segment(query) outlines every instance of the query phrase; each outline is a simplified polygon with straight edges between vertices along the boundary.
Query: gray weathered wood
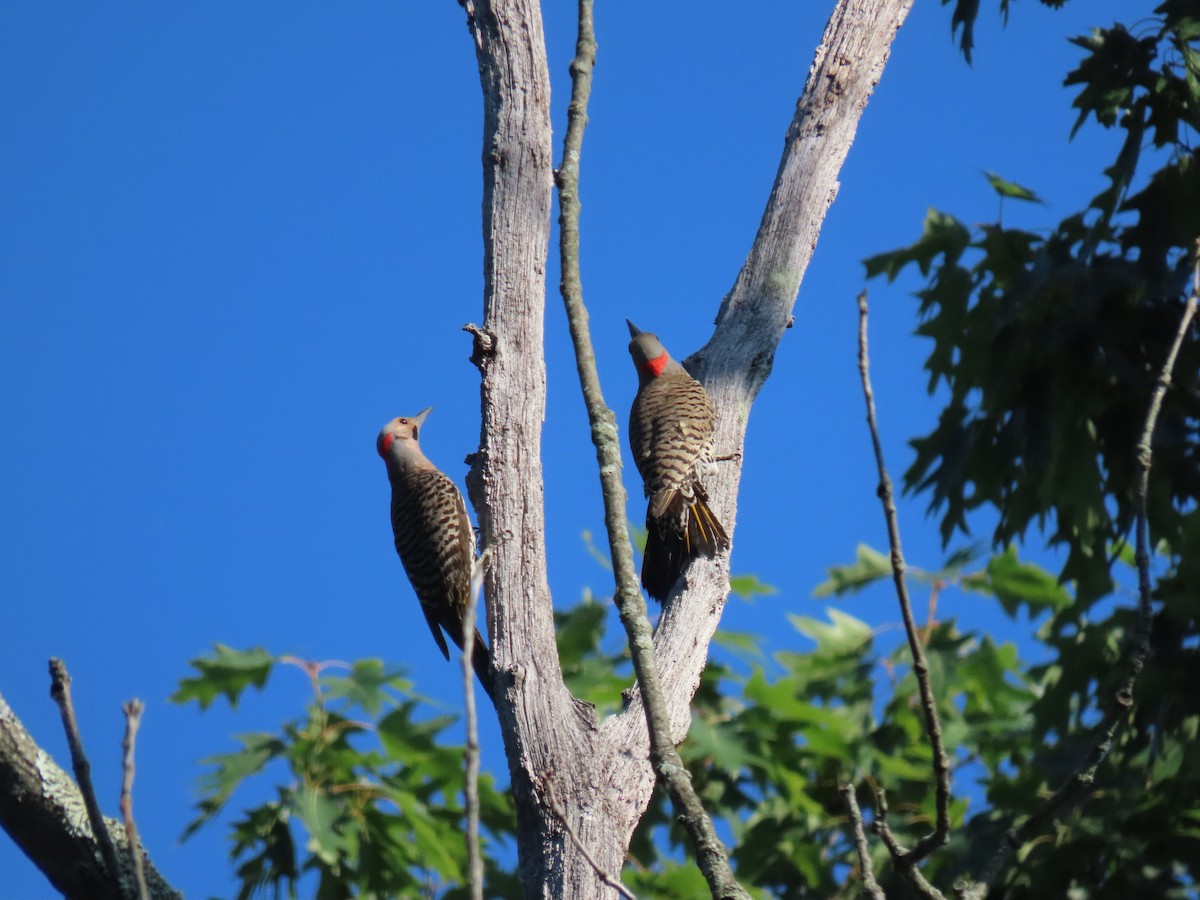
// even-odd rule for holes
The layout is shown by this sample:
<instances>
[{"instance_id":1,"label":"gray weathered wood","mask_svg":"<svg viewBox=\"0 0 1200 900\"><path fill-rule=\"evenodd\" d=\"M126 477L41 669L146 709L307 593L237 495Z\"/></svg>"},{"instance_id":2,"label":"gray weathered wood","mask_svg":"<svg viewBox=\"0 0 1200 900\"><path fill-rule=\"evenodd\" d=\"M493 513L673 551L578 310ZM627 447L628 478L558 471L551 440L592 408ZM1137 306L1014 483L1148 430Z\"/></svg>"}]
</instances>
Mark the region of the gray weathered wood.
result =
<instances>
[{"instance_id":1,"label":"gray weathered wood","mask_svg":"<svg viewBox=\"0 0 1200 900\"><path fill-rule=\"evenodd\" d=\"M585 898L614 894L570 840L544 798L544 778L551 776L568 825L602 871L619 872L632 831L648 804L653 785L645 720L637 695L623 712L600 723L564 690L557 660L544 556L544 512L539 451L545 396L542 332L551 183L549 87L540 11L532 0L464 2L476 44L485 103L484 174L485 287L483 333L475 352L483 374L481 446L468 481L485 541L497 553L488 578L488 611L496 662L501 671L499 709L517 801L522 879L529 897ZM837 178L865 106L912 0L844 0L834 9L788 134L784 154L759 232L733 288L722 303L714 336L688 363L708 388L719 411L717 453L741 453L750 406L768 374L826 212L837 192ZM693 564L685 590L666 605L654 640L675 739L682 741L689 723L689 707L728 593L728 559ZM727 462L711 492L715 511L733 535L741 460Z\"/></svg>"}]
</instances>

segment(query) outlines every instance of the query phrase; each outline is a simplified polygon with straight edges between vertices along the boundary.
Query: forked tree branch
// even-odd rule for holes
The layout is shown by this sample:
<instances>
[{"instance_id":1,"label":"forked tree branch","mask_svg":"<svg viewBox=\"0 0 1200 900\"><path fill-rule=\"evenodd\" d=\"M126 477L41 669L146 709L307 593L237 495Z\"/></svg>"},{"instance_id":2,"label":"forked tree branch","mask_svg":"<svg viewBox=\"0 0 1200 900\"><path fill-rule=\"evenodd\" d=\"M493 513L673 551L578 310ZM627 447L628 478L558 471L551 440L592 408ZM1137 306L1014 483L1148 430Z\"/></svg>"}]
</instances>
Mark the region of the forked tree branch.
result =
<instances>
[{"instance_id":1,"label":"forked tree branch","mask_svg":"<svg viewBox=\"0 0 1200 900\"><path fill-rule=\"evenodd\" d=\"M550 898L596 896L595 872L574 849L565 822L604 872L619 871L630 835L650 799L657 773L648 763L651 742L640 689L630 690L623 711L597 723L593 709L570 698L558 663L546 576L540 438L545 406L543 341L544 273L550 182L549 84L540 12L534 0L462 0L475 46L484 98L484 322L476 330L475 360L483 373L481 445L467 480L484 539L497 554L486 583L500 717L517 805L522 881L528 894ZM769 370L826 212L836 192L838 173L911 0L839 0L829 20L786 139L780 167L751 254L721 308L714 337L689 363L717 406L716 451L721 457L739 454L749 409ZM665 605L653 638L670 731L653 739L661 747L682 741L690 721L689 706L728 593L728 557L693 562ZM741 456L723 468L709 493L714 510L732 537ZM553 771L565 817L549 813L539 773ZM599 419L600 438L615 440L615 424ZM646 642L646 630L633 623L634 643ZM578 163L567 154L564 169Z\"/></svg>"},{"instance_id":2,"label":"forked tree branch","mask_svg":"<svg viewBox=\"0 0 1200 900\"><path fill-rule=\"evenodd\" d=\"M98 845L89 824L82 795L72 778L36 743L0 695L0 825L44 875L56 891L73 900L126 900L133 877L131 867L123 866L114 878L101 863ZM148 860L144 859L145 874L151 900L181 900L182 895L173 889ZM113 836L120 858L127 858L128 841L122 824L108 818L106 830Z\"/></svg>"},{"instance_id":3,"label":"forked tree branch","mask_svg":"<svg viewBox=\"0 0 1200 900\"><path fill-rule=\"evenodd\" d=\"M826 214L838 190L838 176L867 103L882 74L893 41L910 8L912 0L839 0L831 13L785 138L782 157L757 233L743 267L720 306L713 335L705 346L683 362L704 386L716 406L715 454L732 460L722 464L709 489L710 505L735 543L736 502L749 409L771 370L773 356L790 323L797 293ZM690 723L689 702L698 684L708 648L728 595L728 557L694 560L664 606L654 638L663 689L670 707L673 739L682 740ZM635 739L643 717L640 696L634 691L626 710L601 726L625 746ZM633 765L628 759L618 759L610 781L625 782ZM648 778L639 787L639 798L648 798L652 783Z\"/></svg>"},{"instance_id":4,"label":"forked tree branch","mask_svg":"<svg viewBox=\"0 0 1200 900\"><path fill-rule=\"evenodd\" d=\"M1153 619L1147 503L1152 457L1152 440L1164 397L1170 386L1176 359L1196 313L1200 295L1200 243L1198 239L1194 252L1192 289L1185 302L1177 330L1155 383L1143 427L1136 445L1137 469L1135 500L1136 565L1138 576L1138 626L1126 671L1103 719L1095 728L1091 747L1074 775L1019 826L1007 831L1000 846L980 875L978 882L964 886L958 893L962 900L984 900L1014 853L1029 840L1054 812L1091 787L1097 771L1110 751L1117 730L1133 707L1135 686L1150 653Z\"/></svg>"},{"instance_id":5,"label":"forked tree branch","mask_svg":"<svg viewBox=\"0 0 1200 900\"><path fill-rule=\"evenodd\" d=\"M560 226L561 289L576 357L577 367L598 459L606 525L616 582L614 599L627 636L649 732L651 761L656 775L669 794L678 817L691 838L696 860L714 898L748 898L729 866L728 855L692 785L690 775L678 753L671 732L670 712L662 690L646 604L637 580L626 520L626 494L621 477L621 458L615 416L603 397L590 335L579 263L579 168L596 52L592 0L579 0L577 52L571 65L572 91L562 160L555 179L559 194Z\"/></svg>"},{"instance_id":6,"label":"forked tree branch","mask_svg":"<svg viewBox=\"0 0 1200 900\"><path fill-rule=\"evenodd\" d=\"M886 900L886 896L877 882L874 872L863 819L855 794L855 787L851 784L842 784L840 790L846 804L865 891L875 900Z\"/></svg>"}]
</instances>

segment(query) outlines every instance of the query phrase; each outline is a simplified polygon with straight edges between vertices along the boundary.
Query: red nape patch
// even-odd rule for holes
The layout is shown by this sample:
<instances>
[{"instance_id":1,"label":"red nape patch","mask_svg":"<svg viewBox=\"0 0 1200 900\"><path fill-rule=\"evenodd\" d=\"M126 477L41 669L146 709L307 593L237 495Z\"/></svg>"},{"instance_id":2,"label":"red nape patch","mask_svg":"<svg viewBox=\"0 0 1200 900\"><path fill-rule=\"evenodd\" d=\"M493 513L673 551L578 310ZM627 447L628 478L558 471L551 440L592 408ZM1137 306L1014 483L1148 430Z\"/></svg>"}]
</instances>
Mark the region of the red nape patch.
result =
<instances>
[{"instance_id":1,"label":"red nape patch","mask_svg":"<svg viewBox=\"0 0 1200 900\"><path fill-rule=\"evenodd\" d=\"M665 351L660 357L648 360L642 365L642 370L646 372L653 377L657 377L661 375L666 366L669 359L669 355Z\"/></svg>"},{"instance_id":2,"label":"red nape patch","mask_svg":"<svg viewBox=\"0 0 1200 900\"><path fill-rule=\"evenodd\" d=\"M382 457L386 457L394 441L394 435L389 433L381 436L377 443L377 448L378 454Z\"/></svg>"}]
</instances>

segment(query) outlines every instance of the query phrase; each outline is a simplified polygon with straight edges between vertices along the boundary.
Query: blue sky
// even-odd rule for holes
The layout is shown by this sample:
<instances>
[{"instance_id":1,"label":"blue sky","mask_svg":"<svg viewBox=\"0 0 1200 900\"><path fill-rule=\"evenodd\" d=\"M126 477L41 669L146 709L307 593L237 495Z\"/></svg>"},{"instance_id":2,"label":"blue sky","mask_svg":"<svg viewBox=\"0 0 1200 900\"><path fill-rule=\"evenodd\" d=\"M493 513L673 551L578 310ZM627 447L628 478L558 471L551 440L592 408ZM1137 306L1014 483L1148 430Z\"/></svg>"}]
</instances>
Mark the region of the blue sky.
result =
<instances>
[{"instance_id":1,"label":"blue sky","mask_svg":"<svg viewBox=\"0 0 1200 900\"><path fill-rule=\"evenodd\" d=\"M64 765L68 758L45 672L49 656L66 660L102 806L116 814L123 700L145 699L134 805L156 865L191 897L230 895L234 885L220 826L177 844L194 802L199 758L229 750L231 733L270 729L299 709L308 689L301 673L284 672L236 713L167 704L189 660L219 642L320 659L388 658L421 673L419 688L455 707L457 676L432 643L390 543L387 482L373 439L388 418L435 406L422 438L428 455L462 484L463 457L478 444L478 379L462 324L481 319L480 98L472 46L456 3L128 3L114 5L4 4L0 11L0 389L7 420L0 448L0 593L7 637L0 655L0 691L43 747ZM1096 194L1117 138L1090 126L1068 145L1074 115L1061 79L1080 54L1065 39L1094 25L1149 15L1151 3L1097 0L1057 10L1017 3L1006 29L990 7L983 12L974 67L964 65L950 38L948 9L917 3L865 115L772 374L751 415L732 567L780 587L778 596L728 606L723 628L764 633L764 650L804 649L785 614L823 615L811 592L829 565L851 560L857 542L885 545L855 365L855 304L865 256L915 240L929 205L978 223L995 219L997 201L981 174L988 169L1038 190L1047 206L1006 206L1007 223L1048 226ZM698 4L683 17L675 4L600 4L599 57L582 168L584 282L605 392L623 424L636 386L624 318L658 334L679 358L700 346L750 244L778 162L783 136L828 13L826 4ZM551 588L561 605L610 585L579 536L603 528L595 468L551 259L547 319L549 401L544 442ZM909 283L873 286L873 368L887 453L897 476L912 458L905 441L933 425ZM574 41L574 3L546 7L557 138L561 141ZM49 886L6 837L0 837L0 899L52 897ZM913 565L936 566L943 552L920 497L901 506L906 552ZM992 605L948 594L938 612L994 633L1008 627ZM890 594L879 590L844 604L849 612L881 626L897 619ZM483 732L492 769L505 770L492 723ZM635 471L626 465L633 520L643 515Z\"/></svg>"}]
</instances>

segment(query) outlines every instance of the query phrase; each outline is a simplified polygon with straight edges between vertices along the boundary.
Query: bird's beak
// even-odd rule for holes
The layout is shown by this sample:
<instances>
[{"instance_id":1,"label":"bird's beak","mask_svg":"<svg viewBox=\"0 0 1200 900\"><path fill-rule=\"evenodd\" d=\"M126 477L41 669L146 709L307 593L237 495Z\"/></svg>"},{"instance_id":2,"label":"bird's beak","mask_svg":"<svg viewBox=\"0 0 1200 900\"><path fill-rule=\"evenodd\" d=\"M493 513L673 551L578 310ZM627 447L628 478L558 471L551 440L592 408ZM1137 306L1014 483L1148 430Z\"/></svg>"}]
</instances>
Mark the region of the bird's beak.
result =
<instances>
[{"instance_id":1,"label":"bird's beak","mask_svg":"<svg viewBox=\"0 0 1200 900\"><path fill-rule=\"evenodd\" d=\"M631 337L636 337L642 333L631 321L627 319L626 321L631 335Z\"/></svg>"},{"instance_id":2,"label":"bird's beak","mask_svg":"<svg viewBox=\"0 0 1200 900\"><path fill-rule=\"evenodd\" d=\"M411 418L411 422L418 427L422 425L425 419L432 410L433 406L426 408Z\"/></svg>"}]
</instances>

